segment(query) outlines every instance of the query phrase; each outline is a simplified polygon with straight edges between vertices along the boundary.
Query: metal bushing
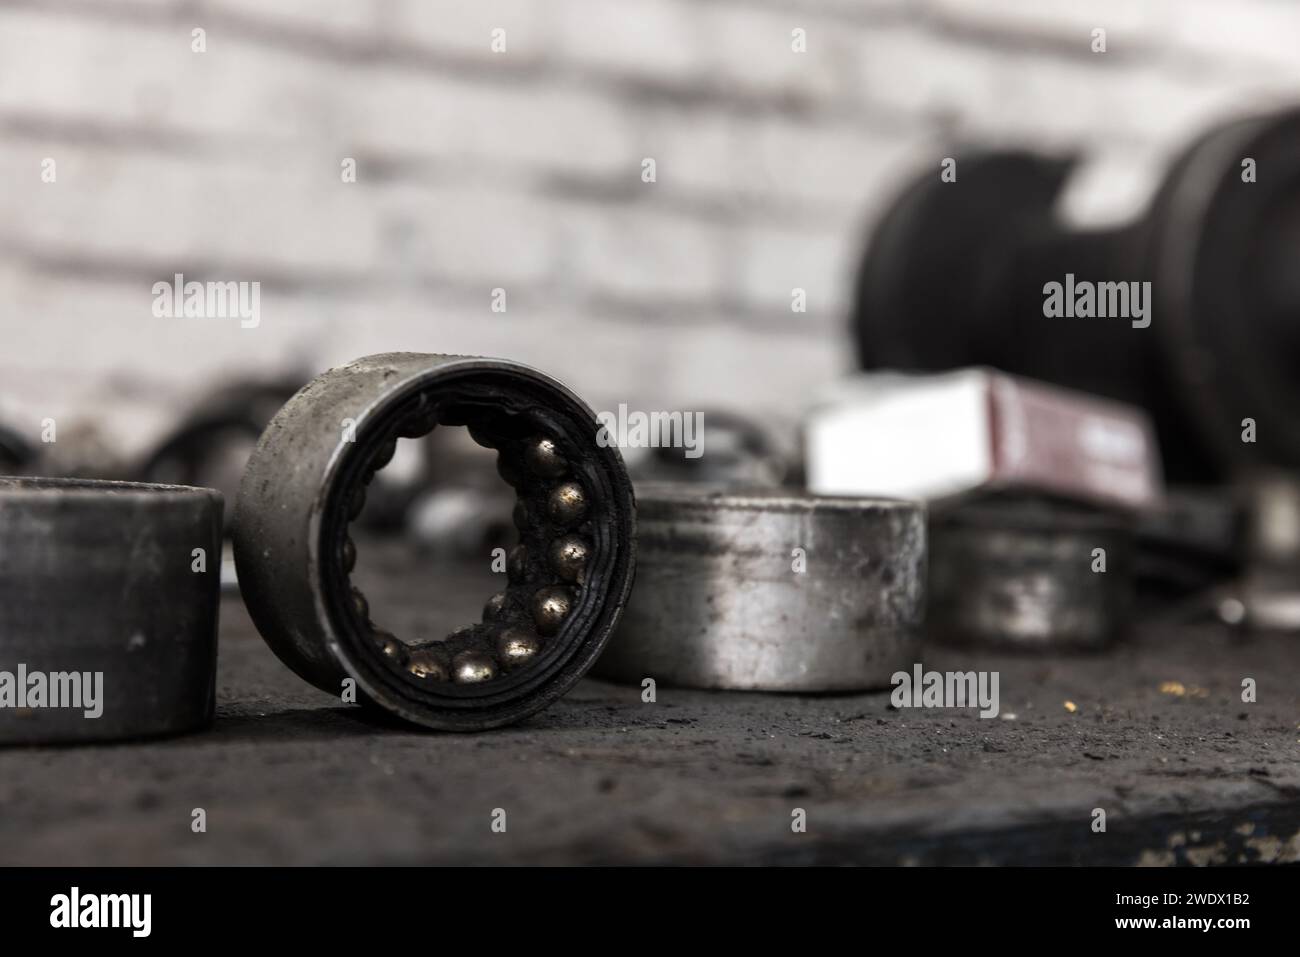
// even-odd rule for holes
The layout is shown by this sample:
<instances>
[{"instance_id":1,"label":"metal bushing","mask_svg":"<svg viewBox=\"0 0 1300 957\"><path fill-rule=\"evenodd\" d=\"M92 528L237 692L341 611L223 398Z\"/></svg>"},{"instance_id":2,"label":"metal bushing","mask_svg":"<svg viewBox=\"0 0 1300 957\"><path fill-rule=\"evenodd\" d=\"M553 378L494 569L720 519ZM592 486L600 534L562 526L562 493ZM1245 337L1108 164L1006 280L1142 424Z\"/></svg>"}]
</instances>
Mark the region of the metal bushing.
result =
<instances>
[{"instance_id":1,"label":"metal bushing","mask_svg":"<svg viewBox=\"0 0 1300 957\"><path fill-rule=\"evenodd\" d=\"M213 717L221 537L222 498L211 489L84 480L4 477L0 479L0 743L36 743L122 739L184 732L207 726Z\"/></svg>"},{"instance_id":2,"label":"metal bushing","mask_svg":"<svg viewBox=\"0 0 1300 957\"><path fill-rule=\"evenodd\" d=\"M1133 602L1133 535L1130 523L1117 515L1054 504L997 501L965 504L930 518L930 588L926 632L936 639L954 644L1028 650L1097 650L1105 647L1126 630Z\"/></svg>"},{"instance_id":3,"label":"metal bushing","mask_svg":"<svg viewBox=\"0 0 1300 957\"><path fill-rule=\"evenodd\" d=\"M612 680L638 683L647 678L682 687L802 692L865 690L888 686L891 675L916 663L924 587L926 548L925 513L920 504L891 500L823 497L776 490L736 493L692 485L669 484L638 487L638 580L624 620L593 673Z\"/></svg>"},{"instance_id":4,"label":"metal bushing","mask_svg":"<svg viewBox=\"0 0 1300 957\"><path fill-rule=\"evenodd\" d=\"M1113 229L1076 230L1064 225L1056 209L1077 164L1071 159L1018 152L963 154L955 183L928 171L904 190L874 230L860 273L853 321L862 368L931 371L983 365L1139 405L1152 414L1169 478L1176 482L1211 483L1261 464L1300 467L1300 419L1288 412L1300 406L1300 288L1293 259L1300 239L1300 109L1223 123L1192 143L1171 167L1145 214ZM1079 284L1150 282L1150 328L1133 328L1127 318L1049 318L1044 315L1044 285L1065 282L1067 275ZM1242 442L1242 419L1258 419L1257 441ZM1251 160L1254 178L1242 167Z\"/></svg>"},{"instance_id":5,"label":"metal bushing","mask_svg":"<svg viewBox=\"0 0 1300 957\"><path fill-rule=\"evenodd\" d=\"M395 353L366 357L327 372L306 385L271 421L252 455L241 486L233 530L235 558L244 599L261 634L284 663L320 689L339 695L345 678L354 678L363 700L414 723L441 730L470 731L505 725L539 711L567 691L599 656L632 588L636 504L618 449L598 445L595 413L559 382L527 366L497 359ZM478 443L498 451L498 472L516 491L515 523L520 539L509 554L508 588L488 598L482 619L435 642L406 643L373 623L367 598L349 581L356 556L348 525L361 514L369 481L392 458L398 438L420 438L439 426L465 426Z\"/></svg>"}]
</instances>

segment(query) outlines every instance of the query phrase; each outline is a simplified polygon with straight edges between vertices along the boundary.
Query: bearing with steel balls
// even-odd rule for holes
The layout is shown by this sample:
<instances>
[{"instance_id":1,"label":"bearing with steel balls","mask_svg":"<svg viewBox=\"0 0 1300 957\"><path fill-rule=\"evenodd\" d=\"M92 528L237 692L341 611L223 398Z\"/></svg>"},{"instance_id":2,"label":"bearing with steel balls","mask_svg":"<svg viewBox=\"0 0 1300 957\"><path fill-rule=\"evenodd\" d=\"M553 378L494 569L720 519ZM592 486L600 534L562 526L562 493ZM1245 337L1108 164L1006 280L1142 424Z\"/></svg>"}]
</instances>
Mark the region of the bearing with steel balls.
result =
<instances>
[{"instance_id":1,"label":"bearing with steel balls","mask_svg":"<svg viewBox=\"0 0 1300 957\"><path fill-rule=\"evenodd\" d=\"M440 730L475 731L513 723L548 706L581 678L602 650L626 602L633 578L635 509L632 487L617 448L596 443L599 425L591 409L559 382L525 365L498 359L397 353L369 356L324 373L297 393L271 421L250 459L240 490L232 535L242 593L257 628L277 655L305 680L334 695L353 677L363 699L411 722ZM515 523L520 539L508 554L507 588L487 599L481 620L440 640L411 645L373 624L366 596L349 581L357 553L348 526L363 510L368 482L392 458L398 438L417 438L445 426L465 426L478 444L498 450L498 472L516 491Z\"/></svg>"}]
</instances>

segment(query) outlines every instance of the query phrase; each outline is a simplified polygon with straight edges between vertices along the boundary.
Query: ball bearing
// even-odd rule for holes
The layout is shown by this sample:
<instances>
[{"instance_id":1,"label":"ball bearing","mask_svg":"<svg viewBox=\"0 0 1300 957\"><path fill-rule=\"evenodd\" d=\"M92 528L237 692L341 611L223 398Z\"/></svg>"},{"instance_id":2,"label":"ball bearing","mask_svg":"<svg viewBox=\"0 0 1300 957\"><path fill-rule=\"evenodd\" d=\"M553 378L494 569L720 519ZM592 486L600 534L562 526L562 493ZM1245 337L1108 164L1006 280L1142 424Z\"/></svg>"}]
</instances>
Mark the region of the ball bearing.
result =
<instances>
[{"instance_id":1,"label":"ball bearing","mask_svg":"<svg viewBox=\"0 0 1300 957\"><path fill-rule=\"evenodd\" d=\"M567 464L559 452L554 440L546 437L541 437L529 443L525 453L526 460L532 472L537 475L547 478L557 478L563 476L567 469Z\"/></svg>"},{"instance_id":2,"label":"ball bearing","mask_svg":"<svg viewBox=\"0 0 1300 957\"><path fill-rule=\"evenodd\" d=\"M377 630L373 634L373 639L384 657L397 661L402 661L406 659L406 647L395 635L385 631Z\"/></svg>"},{"instance_id":3,"label":"ball bearing","mask_svg":"<svg viewBox=\"0 0 1300 957\"><path fill-rule=\"evenodd\" d=\"M528 663L533 659L541 648L541 644L536 636L519 628L510 628L500 634L497 644L497 657L508 670Z\"/></svg>"},{"instance_id":4,"label":"ball bearing","mask_svg":"<svg viewBox=\"0 0 1300 957\"><path fill-rule=\"evenodd\" d=\"M553 542L549 554L550 564L555 573L567 582L581 583L589 553L586 543L577 535L568 535Z\"/></svg>"},{"instance_id":5,"label":"ball bearing","mask_svg":"<svg viewBox=\"0 0 1300 957\"><path fill-rule=\"evenodd\" d=\"M575 525L583 518L587 505L586 493L578 482L564 482L552 491L547 501L548 513L556 523L567 526Z\"/></svg>"},{"instance_id":6,"label":"ball bearing","mask_svg":"<svg viewBox=\"0 0 1300 957\"><path fill-rule=\"evenodd\" d=\"M246 603L257 627L277 655L299 675L324 690L337 693L344 678L355 678L361 700L424 726L446 730L476 730L512 723L543 708L570 688L596 659L623 610L633 574L635 509L632 491L619 451L596 442L599 426L592 411L558 382L528 367L502 360L386 353L361 359L320 376L289 401L266 429L244 475L234 521L235 556ZM394 440L449 426L466 426L475 441L497 451L497 472L516 490L518 542L507 553L507 587L485 601L482 620L417 648L375 627L371 605L350 580L356 551L348 529L363 507L366 485L393 453Z\"/></svg>"},{"instance_id":7,"label":"ball bearing","mask_svg":"<svg viewBox=\"0 0 1300 957\"><path fill-rule=\"evenodd\" d=\"M411 653L407 662L407 671L416 677L428 681L446 681L448 677L448 671L442 660L441 656L434 650L429 648L420 648Z\"/></svg>"},{"instance_id":8,"label":"ball bearing","mask_svg":"<svg viewBox=\"0 0 1300 957\"><path fill-rule=\"evenodd\" d=\"M541 589L534 597L533 608L534 621L540 633L548 636L557 632L571 611L572 603L568 590L559 587Z\"/></svg>"},{"instance_id":9,"label":"ball bearing","mask_svg":"<svg viewBox=\"0 0 1300 957\"><path fill-rule=\"evenodd\" d=\"M457 655L453 662L453 677L456 682L464 684L470 684L488 681L495 677L497 673L497 665L494 658L479 652L467 651Z\"/></svg>"}]
</instances>

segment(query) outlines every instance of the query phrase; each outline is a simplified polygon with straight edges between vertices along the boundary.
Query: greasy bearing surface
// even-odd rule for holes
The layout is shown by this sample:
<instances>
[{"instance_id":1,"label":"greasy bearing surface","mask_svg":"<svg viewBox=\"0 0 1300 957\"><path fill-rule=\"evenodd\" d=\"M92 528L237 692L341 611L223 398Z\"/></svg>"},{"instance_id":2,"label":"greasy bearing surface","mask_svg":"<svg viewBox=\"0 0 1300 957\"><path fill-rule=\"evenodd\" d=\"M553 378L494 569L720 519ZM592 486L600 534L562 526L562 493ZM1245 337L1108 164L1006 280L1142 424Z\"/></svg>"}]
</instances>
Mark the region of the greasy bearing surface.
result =
<instances>
[{"instance_id":1,"label":"greasy bearing surface","mask_svg":"<svg viewBox=\"0 0 1300 957\"><path fill-rule=\"evenodd\" d=\"M1300 644L1288 635L1235 643L1217 626L1146 629L1107 655L1036 658L926 648L927 669L990 668L1001 671L1001 710L1017 718L982 720L969 711L891 711L887 693L811 696L659 690L656 704L642 703L640 689L586 680L550 709L515 727L466 738L383 724L296 679L260 641L235 597L223 604L217 722L204 735L136 745L9 750L0 780L0 864L11 864L779 862L1170 862L1294 858L1300 850L1300 769L1294 677L1300 669ZM409 614L422 614L408 583L436 573L455 583L455 570L411 568L401 553L387 565ZM1259 680L1257 704L1240 702L1240 680L1248 674ZM1108 809L1108 833L1090 833L1091 808ZM491 812L500 806L509 814L506 834L491 832ZM808 811L808 833L790 832L793 807ZM195 807L207 810L208 833L190 831ZM1161 693L1162 682L1182 682L1186 694Z\"/></svg>"},{"instance_id":2,"label":"greasy bearing surface","mask_svg":"<svg viewBox=\"0 0 1300 957\"><path fill-rule=\"evenodd\" d=\"M363 699L412 722L443 730L480 730L510 723L546 706L578 680L602 648L630 589L634 551L634 501L618 449L598 446L595 414L564 386L541 372L508 360L393 353L365 357L316 377L273 418L251 458L241 488L234 529L234 546L243 595L262 635L286 664L321 689L340 693L353 678ZM497 450L499 475L519 493L514 517L520 540L510 551L508 586L497 594L485 593L479 622L463 623L441 640L412 644L391 632L351 576L357 555L351 526L364 509L368 485L393 455L398 441L449 426L466 427L478 444ZM436 605L436 580L420 591Z\"/></svg>"}]
</instances>

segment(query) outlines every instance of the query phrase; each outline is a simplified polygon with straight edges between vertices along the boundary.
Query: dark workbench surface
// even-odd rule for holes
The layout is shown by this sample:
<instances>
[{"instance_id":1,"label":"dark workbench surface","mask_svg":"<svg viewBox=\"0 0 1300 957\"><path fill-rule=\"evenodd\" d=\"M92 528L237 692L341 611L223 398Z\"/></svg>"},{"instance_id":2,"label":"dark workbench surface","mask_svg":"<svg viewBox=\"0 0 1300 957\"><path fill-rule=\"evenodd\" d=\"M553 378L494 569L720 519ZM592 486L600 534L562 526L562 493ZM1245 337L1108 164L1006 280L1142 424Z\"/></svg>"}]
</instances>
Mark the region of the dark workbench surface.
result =
<instances>
[{"instance_id":1,"label":"dark workbench surface","mask_svg":"<svg viewBox=\"0 0 1300 957\"><path fill-rule=\"evenodd\" d=\"M974 711L891 711L887 694L811 697L660 689L656 704L641 703L639 689L584 681L565 699L520 727L467 737L389 727L305 684L280 664L255 634L237 597L224 600L216 725L206 734L139 744L0 750L0 864L134 864L752 862L1172 863L1300 859L1300 636L1258 636L1244 641L1213 625L1153 628L1107 657L1038 659L930 649L925 668L1000 670L1002 718L981 721ZM791 812L797 806L807 811L807 833L791 833ZM1258 681L1258 702L1242 704L1241 679ZM191 832L191 812L199 806L207 813L207 833ZM1107 833L1092 833L1092 809L1107 810ZM507 810L507 833L490 830L494 808Z\"/></svg>"}]
</instances>

